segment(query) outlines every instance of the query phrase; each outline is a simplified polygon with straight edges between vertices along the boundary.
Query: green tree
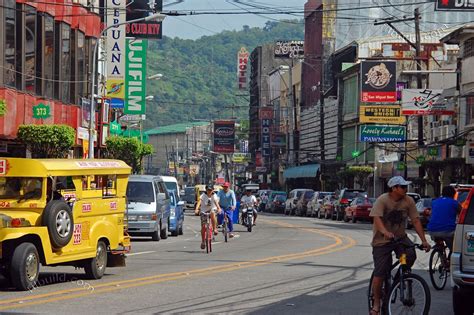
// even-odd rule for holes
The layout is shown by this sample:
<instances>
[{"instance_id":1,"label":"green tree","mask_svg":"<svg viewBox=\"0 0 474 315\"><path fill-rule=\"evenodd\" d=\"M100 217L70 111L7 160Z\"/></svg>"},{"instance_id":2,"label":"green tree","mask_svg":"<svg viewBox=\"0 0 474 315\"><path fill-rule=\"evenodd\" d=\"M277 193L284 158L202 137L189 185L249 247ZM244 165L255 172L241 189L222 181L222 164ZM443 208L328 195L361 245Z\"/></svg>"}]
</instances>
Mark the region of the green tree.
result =
<instances>
[{"instance_id":1,"label":"green tree","mask_svg":"<svg viewBox=\"0 0 474 315\"><path fill-rule=\"evenodd\" d=\"M106 143L107 148L106 152L106 157L121 160L128 164L131 167L134 174L140 174L143 168L143 157L144 157L153 153L153 147L150 145L141 143L138 139L134 138L129 138L114 136L107 138Z\"/></svg>"},{"instance_id":2,"label":"green tree","mask_svg":"<svg viewBox=\"0 0 474 315\"><path fill-rule=\"evenodd\" d=\"M18 140L24 144L31 153L33 158L65 158L73 145L75 140L75 131L72 127L65 125L21 125L18 130Z\"/></svg>"}]
</instances>

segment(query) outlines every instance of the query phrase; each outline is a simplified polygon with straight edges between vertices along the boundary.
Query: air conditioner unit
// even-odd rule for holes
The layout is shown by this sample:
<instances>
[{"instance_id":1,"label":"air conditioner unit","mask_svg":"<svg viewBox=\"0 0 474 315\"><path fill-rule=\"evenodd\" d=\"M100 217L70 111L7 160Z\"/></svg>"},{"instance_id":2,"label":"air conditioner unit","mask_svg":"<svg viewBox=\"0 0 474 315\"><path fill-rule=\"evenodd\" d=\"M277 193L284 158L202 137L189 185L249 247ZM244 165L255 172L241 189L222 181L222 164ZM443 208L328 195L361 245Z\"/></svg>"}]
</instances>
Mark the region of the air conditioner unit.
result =
<instances>
[{"instance_id":1,"label":"air conditioner unit","mask_svg":"<svg viewBox=\"0 0 474 315\"><path fill-rule=\"evenodd\" d=\"M439 127L435 127L437 128L432 128L431 131L431 141L438 141L438 140L441 136L441 128Z\"/></svg>"},{"instance_id":2,"label":"air conditioner unit","mask_svg":"<svg viewBox=\"0 0 474 315\"><path fill-rule=\"evenodd\" d=\"M454 125L446 125L438 128L441 128L441 135L442 139L445 139L454 136L456 131L456 126Z\"/></svg>"},{"instance_id":3,"label":"air conditioner unit","mask_svg":"<svg viewBox=\"0 0 474 315\"><path fill-rule=\"evenodd\" d=\"M434 121L430 122L430 128L436 128L440 126L440 121Z\"/></svg>"}]
</instances>

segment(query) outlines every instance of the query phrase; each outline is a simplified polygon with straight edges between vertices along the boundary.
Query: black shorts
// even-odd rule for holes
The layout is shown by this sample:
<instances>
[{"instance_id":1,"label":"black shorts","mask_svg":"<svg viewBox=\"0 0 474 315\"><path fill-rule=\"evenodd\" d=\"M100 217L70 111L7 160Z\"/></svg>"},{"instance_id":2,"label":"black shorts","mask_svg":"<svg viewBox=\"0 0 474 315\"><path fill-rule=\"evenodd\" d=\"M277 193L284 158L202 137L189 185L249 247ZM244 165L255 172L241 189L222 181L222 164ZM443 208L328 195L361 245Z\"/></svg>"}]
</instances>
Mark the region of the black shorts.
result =
<instances>
[{"instance_id":1,"label":"black shorts","mask_svg":"<svg viewBox=\"0 0 474 315\"><path fill-rule=\"evenodd\" d=\"M401 244L387 244L379 246L374 246L372 254L373 254L374 268L374 276L379 277L384 277L390 273L392 262L392 252L396 253L397 259L401 253L405 250L407 257L407 264L411 267L414 263L416 259L416 254L414 246L410 248L406 248L402 244L405 244L407 246L412 246L413 242L406 236L401 242L403 243Z\"/></svg>"}]
</instances>

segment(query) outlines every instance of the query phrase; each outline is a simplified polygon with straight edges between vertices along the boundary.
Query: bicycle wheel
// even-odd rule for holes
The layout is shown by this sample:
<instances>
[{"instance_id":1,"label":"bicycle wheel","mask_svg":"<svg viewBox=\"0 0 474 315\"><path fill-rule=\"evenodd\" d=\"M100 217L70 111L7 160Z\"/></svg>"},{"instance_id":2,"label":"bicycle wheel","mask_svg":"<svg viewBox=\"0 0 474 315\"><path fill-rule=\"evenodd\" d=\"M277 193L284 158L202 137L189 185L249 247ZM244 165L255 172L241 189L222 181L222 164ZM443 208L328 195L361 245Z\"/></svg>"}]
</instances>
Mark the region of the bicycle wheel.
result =
<instances>
[{"instance_id":1,"label":"bicycle wheel","mask_svg":"<svg viewBox=\"0 0 474 315\"><path fill-rule=\"evenodd\" d=\"M205 241L206 249L206 253L208 253L212 252L212 232L209 222L206 227L206 237L205 235L206 243Z\"/></svg>"},{"instance_id":2,"label":"bicycle wheel","mask_svg":"<svg viewBox=\"0 0 474 315\"><path fill-rule=\"evenodd\" d=\"M223 226L223 230L224 238L225 242L228 242L228 229L227 231L228 227L227 216L228 215L224 214Z\"/></svg>"},{"instance_id":3,"label":"bicycle wheel","mask_svg":"<svg viewBox=\"0 0 474 315\"><path fill-rule=\"evenodd\" d=\"M430 292L427 284L423 278L415 274L408 274L403 276L403 294L402 291L402 287L400 279L396 279L392 286L387 304L388 315L397 314L419 314L428 315L430 307L431 299Z\"/></svg>"},{"instance_id":4,"label":"bicycle wheel","mask_svg":"<svg viewBox=\"0 0 474 315\"><path fill-rule=\"evenodd\" d=\"M429 263L429 270L430 278L434 288L437 290L443 290L447 282L448 272L444 264L446 260L446 254L441 248L437 248L432 251L430 256Z\"/></svg>"}]
</instances>

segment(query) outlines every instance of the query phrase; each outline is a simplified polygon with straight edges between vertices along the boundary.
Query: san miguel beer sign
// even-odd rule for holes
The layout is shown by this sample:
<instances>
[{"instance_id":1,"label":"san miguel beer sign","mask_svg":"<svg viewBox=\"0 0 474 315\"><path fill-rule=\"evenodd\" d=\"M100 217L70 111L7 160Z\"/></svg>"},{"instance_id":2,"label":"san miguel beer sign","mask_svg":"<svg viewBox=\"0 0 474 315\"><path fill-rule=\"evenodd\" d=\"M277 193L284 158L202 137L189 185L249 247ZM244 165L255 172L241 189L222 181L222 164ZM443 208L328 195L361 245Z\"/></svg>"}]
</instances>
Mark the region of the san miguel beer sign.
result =
<instances>
[{"instance_id":1,"label":"san miguel beer sign","mask_svg":"<svg viewBox=\"0 0 474 315\"><path fill-rule=\"evenodd\" d=\"M235 135L235 125L234 121L214 121L214 130L213 134L214 138L214 146L213 151L219 153L234 153Z\"/></svg>"},{"instance_id":2,"label":"san miguel beer sign","mask_svg":"<svg viewBox=\"0 0 474 315\"><path fill-rule=\"evenodd\" d=\"M396 78L396 61L361 61L361 102L368 103L393 103L397 101Z\"/></svg>"},{"instance_id":3,"label":"san miguel beer sign","mask_svg":"<svg viewBox=\"0 0 474 315\"><path fill-rule=\"evenodd\" d=\"M472 0L436 0L436 9L434 10L441 11L474 11L474 1Z\"/></svg>"}]
</instances>

